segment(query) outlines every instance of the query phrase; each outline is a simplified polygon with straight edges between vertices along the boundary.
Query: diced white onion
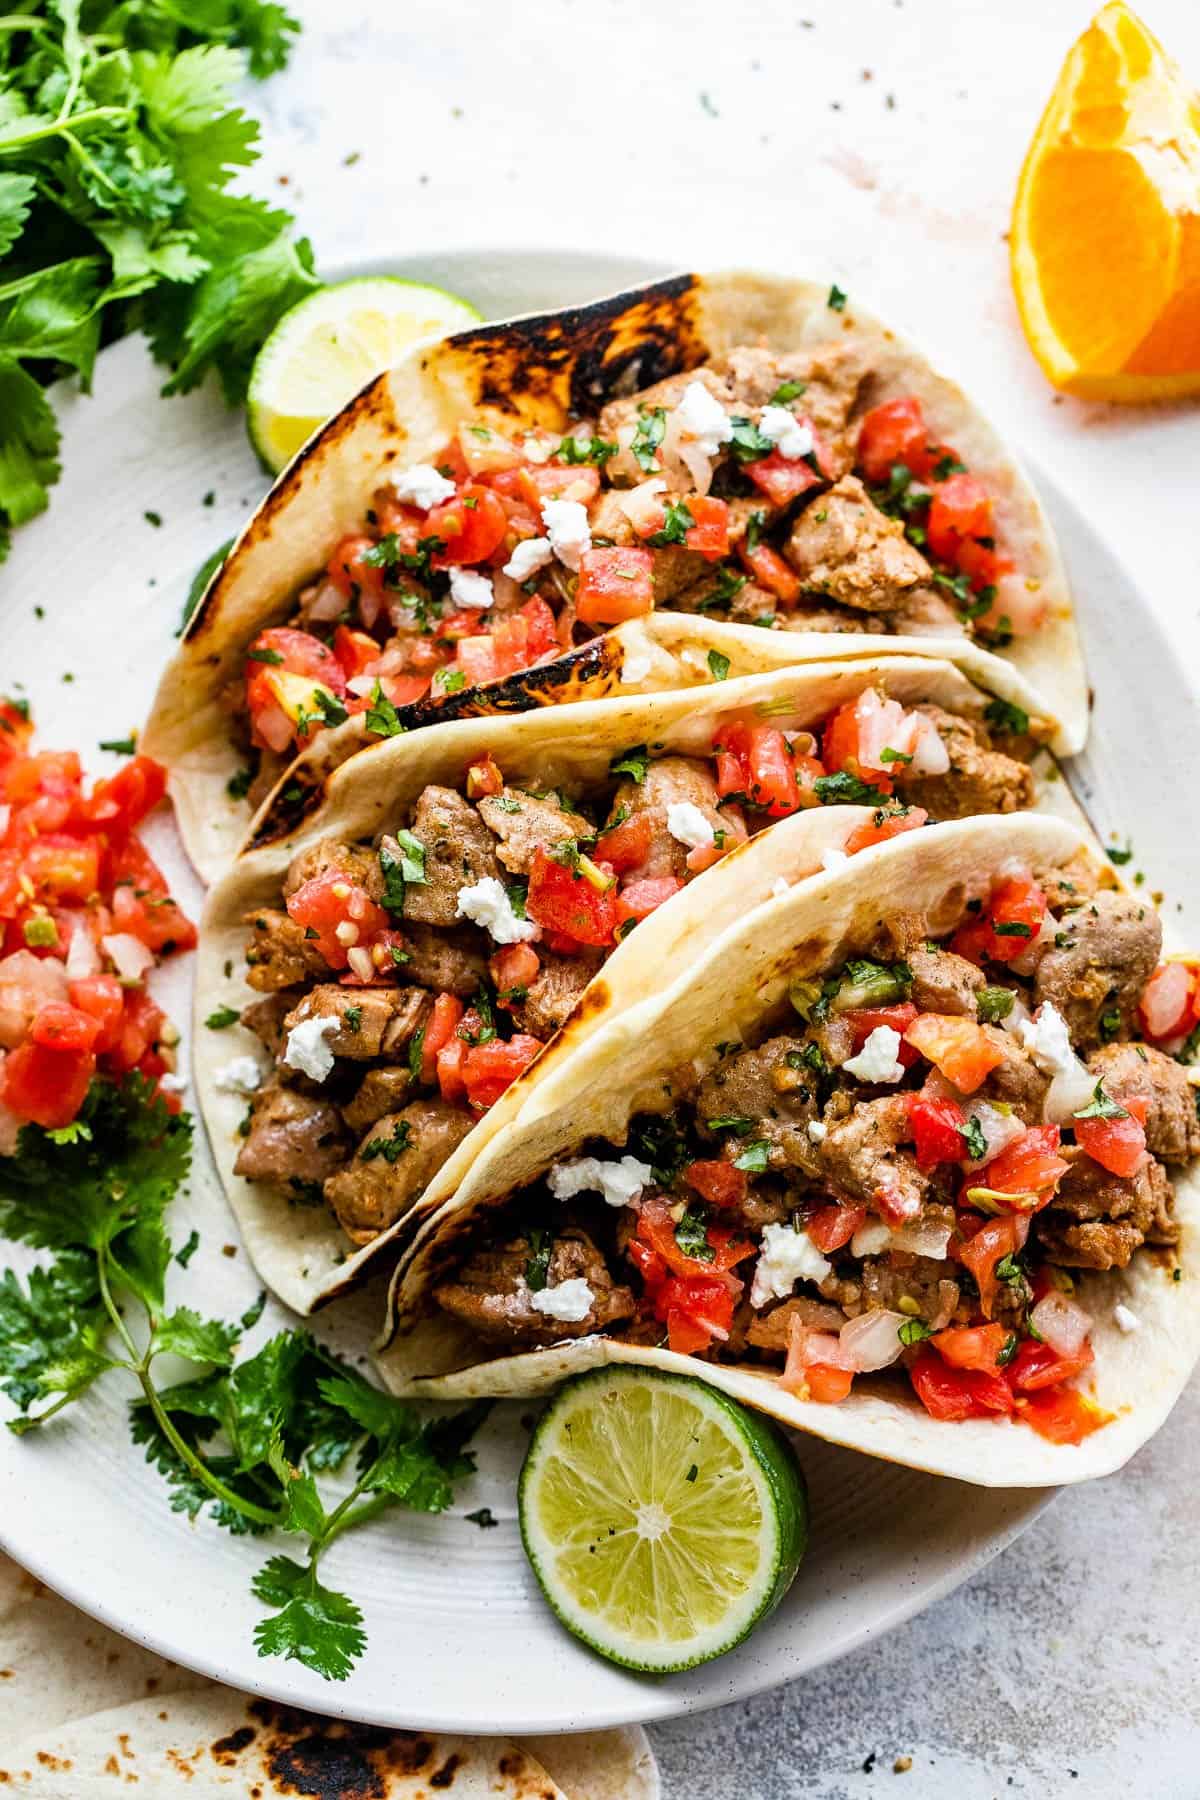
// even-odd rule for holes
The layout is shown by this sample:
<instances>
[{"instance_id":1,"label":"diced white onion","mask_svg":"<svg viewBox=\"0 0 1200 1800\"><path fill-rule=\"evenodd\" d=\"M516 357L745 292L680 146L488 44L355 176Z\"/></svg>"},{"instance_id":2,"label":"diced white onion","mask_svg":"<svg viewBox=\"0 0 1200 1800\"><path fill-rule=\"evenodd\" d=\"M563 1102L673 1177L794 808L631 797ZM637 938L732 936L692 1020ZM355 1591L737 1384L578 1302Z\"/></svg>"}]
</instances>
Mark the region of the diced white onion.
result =
<instances>
[{"instance_id":1,"label":"diced white onion","mask_svg":"<svg viewBox=\"0 0 1200 1800\"><path fill-rule=\"evenodd\" d=\"M1056 937L1062 929L1060 921L1048 911L1037 934L1028 941L1019 954L1008 959L1008 965L1017 975L1028 976L1034 975L1046 950L1053 946Z\"/></svg>"},{"instance_id":2,"label":"diced white onion","mask_svg":"<svg viewBox=\"0 0 1200 1800\"><path fill-rule=\"evenodd\" d=\"M1031 1311L1030 1320L1035 1330L1059 1356L1073 1356L1082 1346L1091 1331L1093 1322L1086 1310L1064 1293L1054 1290L1045 1295Z\"/></svg>"},{"instance_id":3,"label":"diced white onion","mask_svg":"<svg viewBox=\"0 0 1200 1800\"><path fill-rule=\"evenodd\" d=\"M967 1104L965 1109L967 1118L976 1120L983 1134L986 1148L982 1157L967 1161L967 1168L973 1170L981 1167L1026 1133L1026 1125L1014 1111L1003 1112L986 1102L975 1101Z\"/></svg>"},{"instance_id":4,"label":"diced white onion","mask_svg":"<svg viewBox=\"0 0 1200 1800\"><path fill-rule=\"evenodd\" d=\"M1070 1065L1056 1071L1047 1091L1043 1105L1043 1118L1046 1123L1057 1124L1069 1123L1073 1116L1092 1101L1096 1085L1096 1077L1088 1071L1078 1057L1072 1056Z\"/></svg>"},{"instance_id":5,"label":"diced white onion","mask_svg":"<svg viewBox=\"0 0 1200 1800\"><path fill-rule=\"evenodd\" d=\"M65 973L70 981L88 978L98 973L101 966L101 959L92 937L82 922L77 922L72 929L65 964Z\"/></svg>"},{"instance_id":6,"label":"diced white onion","mask_svg":"<svg viewBox=\"0 0 1200 1800\"><path fill-rule=\"evenodd\" d=\"M316 622L326 622L338 619L347 606L346 596L333 582L325 581L318 589L314 598L306 609L308 620Z\"/></svg>"},{"instance_id":7,"label":"diced white onion","mask_svg":"<svg viewBox=\"0 0 1200 1800\"><path fill-rule=\"evenodd\" d=\"M905 1322L905 1315L887 1310L868 1311L848 1321L840 1329L839 1342L857 1371L868 1372L887 1367L898 1359L903 1348L898 1334L900 1326Z\"/></svg>"},{"instance_id":8,"label":"diced white onion","mask_svg":"<svg viewBox=\"0 0 1200 1800\"><path fill-rule=\"evenodd\" d=\"M370 953L365 947L357 946L348 950L347 955L349 965L355 975L361 980L367 982L373 979L375 972Z\"/></svg>"},{"instance_id":9,"label":"diced white onion","mask_svg":"<svg viewBox=\"0 0 1200 1800\"><path fill-rule=\"evenodd\" d=\"M1003 1028L1017 1038L1019 1042L1023 1042L1022 1024L1030 1021L1032 1017L1029 1009L1018 993L1010 1010L1000 1022Z\"/></svg>"},{"instance_id":10,"label":"diced white onion","mask_svg":"<svg viewBox=\"0 0 1200 1800\"><path fill-rule=\"evenodd\" d=\"M945 743L933 722L924 716L918 715L918 723L913 742L911 772L918 775L938 775L948 772L950 765L949 753Z\"/></svg>"},{"instance_id":11,"label":"diced white onion","mask_svg":"<svg viewBox=\"0 0 1200 1800\"><path fill-rule=\"evenodd\" d=\"M663 509L659 496L666 491L666 481L660 477L654 477L640 483L631 490L615 492L617 503L634 529L639 535L653 530L659 523Z\"/></svg>"},{"instance_id":12,"label":"diced white onion","mask_svg":"<svg viewBox=\"0 0 1200 1800\"><path fill-rule=\"evenodd\" d=\"M950 1237L950 1226L918 1221L893 1227L888 1248L940 1260L946 1256Z\"/></svg>"},{"instance_id":13,"label":"diced white onion","mask_svg":"<svg viewBox=\"0 0 1200 1800\"><path fill-rule=\"evenodd\" d=\"M101 941L102 948L113 963L120 979L136 983L154 964L154 954L139 940L129 933L116 933L104 936Z\"/></svg>"}]
</instances>

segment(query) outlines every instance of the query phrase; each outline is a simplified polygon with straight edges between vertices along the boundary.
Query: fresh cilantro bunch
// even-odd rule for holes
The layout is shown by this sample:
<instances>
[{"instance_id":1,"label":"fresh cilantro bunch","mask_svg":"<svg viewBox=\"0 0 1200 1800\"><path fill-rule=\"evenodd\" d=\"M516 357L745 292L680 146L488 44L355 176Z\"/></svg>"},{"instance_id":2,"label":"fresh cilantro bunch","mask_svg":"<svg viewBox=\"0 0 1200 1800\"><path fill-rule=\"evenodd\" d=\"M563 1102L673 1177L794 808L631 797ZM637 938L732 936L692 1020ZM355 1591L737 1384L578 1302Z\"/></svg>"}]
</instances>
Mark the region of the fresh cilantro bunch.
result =
<instances>
[{"instance_id":1,"label":"fresh cilantro bunch","mask_svg":"<svg viewBox=\"0 0 1200 1800\"><path fill-rule=\"evenodd\" d=\"M132 329L146 332L156 357L173 369L165 393L185 392L215 366L231 404L242 400L254 354L280 315L317 284L308 241L293 237L291 215L249 195L229 192L234 176L257 159L258 125L229 99L245 72L262 77L284 66L298 22L274 0L34 0L0 19L0 557L8 548L8 530L43 509L58 472L59 433L41 384L71 370L88 387L98 346Z\"/></svg>"},{"instance_id":2,"label":"fresh cilantro bunch","mask_svg":"<svg viewBox=\"0 0 1200 1800\"><path fill-rule=\"evenodd\" d=\"M450 1505L454 1482L474 1467L465 1447L487 1406L431 1422L362 1379L301 1331L279 1332L251 1358L236 1359L238 1338L261 1313L261 1302L235 1323L205 1319L186 1306L167 1309L164 1289L171 1252L164 1213L190 1166L191 1120L173 1116L138 1075L120 1084L96 1081L76 1122L58 1132L25 1127L16 1156L0 1158L0 1233L54 1254L23 1282L9 1269L0 1278L0 1385L22 1410L9 1426L19 1435L42 1427L107 1372L118 1368L135 1377L141 1391L131 1408L132 1437L169 1484L172 1508L194 1519L202 1513L237 1536L281 1530L308 1542L302 1558L274 1554L253 1578L253 1592L274 1611L255 1628L259 1653L295 1659L332 1681L345 1679L366 1646L361 1610L351 1597L323 1585L317 1572L321 1555L338 1536L398 1505L433 1513ZM154 1365L167 1353L197 1367L194 1377L159 1386ZM348 1468L336 1498L329 1497L317 1480Z\"/></svg>"}]
</instances>

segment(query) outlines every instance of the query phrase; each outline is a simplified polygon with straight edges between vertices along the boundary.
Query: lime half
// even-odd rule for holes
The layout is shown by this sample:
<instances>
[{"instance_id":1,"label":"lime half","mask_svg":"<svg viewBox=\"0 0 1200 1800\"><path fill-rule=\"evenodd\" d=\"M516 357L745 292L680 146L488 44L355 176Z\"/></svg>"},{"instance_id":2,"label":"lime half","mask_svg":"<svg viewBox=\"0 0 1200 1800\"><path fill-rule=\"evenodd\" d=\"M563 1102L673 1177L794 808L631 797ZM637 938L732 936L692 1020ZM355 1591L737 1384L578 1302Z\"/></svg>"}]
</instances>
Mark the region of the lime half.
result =
<instances>
[{"instance_id":1,"label":"lime half","mask_svg":"<svg viewBox=\"0 0 1200 1800\"><path fill-rule=\"evenodd\" d=\"M293 457L306 440L350 399L366 381L394 363L415 341L456 331L479 321L481 315L466 301L441 289L389 277L354 279L321 288L286 313L261 348L252 371L248 397L248 428L253 445L270 471L277 472Z\"/></svg>"},{"instance_id":2,"label":"lime half","mask_svg":"<svg viewBox=\"0 0 1200 1800\"><path fill-rule=\"evenodd\" d=\"M690 1377L615 1365L583 1374L565 1385L542 1417L529 1446L519 1483L519 1514L525 1550L548 1601L565 1626L608 1659L647 1672L679 1672L721 1655L739 1643L782 1599L793 1579L808 1539L805 1482L789 1446L772 1424Z\"/></svg>"}]
</instances>

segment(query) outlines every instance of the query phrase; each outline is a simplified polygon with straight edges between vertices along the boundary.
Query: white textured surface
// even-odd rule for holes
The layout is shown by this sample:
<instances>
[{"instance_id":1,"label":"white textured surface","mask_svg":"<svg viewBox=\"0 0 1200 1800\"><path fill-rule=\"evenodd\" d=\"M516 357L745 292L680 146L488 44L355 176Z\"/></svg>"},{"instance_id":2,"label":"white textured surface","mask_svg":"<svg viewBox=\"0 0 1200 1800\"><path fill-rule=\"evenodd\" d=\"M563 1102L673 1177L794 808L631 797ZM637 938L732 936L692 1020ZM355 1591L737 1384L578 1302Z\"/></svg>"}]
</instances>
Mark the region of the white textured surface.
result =
<instances>
[{"instance_id":1,"label":"white textured surface","mask_svg":"<svg viewBox=\"0 0 1200 1800\"><path fill-rule=\"evenodd\" d=\"M1194 407L1123 411L1053 397L1018 332L1003 238L1019 163L1063 55L1092 12L1091 0L771 0L757 7L636 0L553 0L505 10L458 1L298 0L307 33L292 72L268 92L268 158L325 256L354 256L380 241L552 243L676 255L712 265L743 259L823 268L916 331L962 371L1001 424L1044 465L1138 575L1191 667L1200 644L1200 603L1192 535L1200 425ZM1200 1704L1193 1645L1199 1586L1193 1549L1200 1407L1194 1389L1161 1435L1122 1476L1062 1496L1018 1544L966 1587L875 1647L775 1695L651 1729L668 1797L834 1800L894 1792L933 1800L1199 1793ZM1191 0L1146 0L1141 11L1175 54L1200 79L1200 11ZM911 1774L892 1774L896 1756L912 1755Z\"/></svg>"}]
</instances>

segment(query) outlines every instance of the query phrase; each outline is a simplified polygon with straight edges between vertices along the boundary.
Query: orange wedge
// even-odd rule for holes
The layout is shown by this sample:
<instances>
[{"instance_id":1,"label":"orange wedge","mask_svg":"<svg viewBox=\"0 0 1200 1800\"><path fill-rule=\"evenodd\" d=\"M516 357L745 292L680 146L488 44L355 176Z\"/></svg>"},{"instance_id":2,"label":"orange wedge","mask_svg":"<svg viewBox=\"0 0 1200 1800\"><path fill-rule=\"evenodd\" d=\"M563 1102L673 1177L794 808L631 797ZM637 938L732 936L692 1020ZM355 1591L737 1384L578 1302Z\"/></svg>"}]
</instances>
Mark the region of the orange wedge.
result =
<instances>
[{"instance_id":1,"label":"orange wedge","mask_svg":"<svg viewBox=\"0 0 1200 1800\"><path fill-rule=\"evenodd\" d=\"M1084 397L1130 402L1200 393L1200 96L1188 87L1179 68L1123 0L1103 6L1068 56L1023 165L1015 202L1011 234L1012 277L1022 324L1033 352L1054 387Z\"/></svg>"}]
</instances>

